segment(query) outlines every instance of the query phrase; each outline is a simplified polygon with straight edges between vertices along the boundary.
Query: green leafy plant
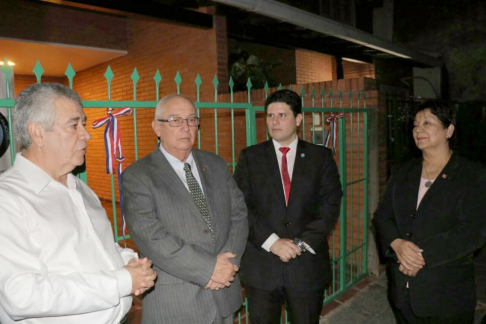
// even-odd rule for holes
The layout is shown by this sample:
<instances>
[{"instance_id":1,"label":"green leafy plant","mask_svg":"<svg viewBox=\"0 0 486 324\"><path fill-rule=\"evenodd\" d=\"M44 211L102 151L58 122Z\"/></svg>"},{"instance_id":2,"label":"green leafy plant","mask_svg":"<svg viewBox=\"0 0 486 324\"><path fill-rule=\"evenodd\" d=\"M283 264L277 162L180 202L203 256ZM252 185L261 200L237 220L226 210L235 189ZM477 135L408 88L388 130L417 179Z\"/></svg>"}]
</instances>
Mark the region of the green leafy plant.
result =
<instances>
[{"instance_id":1,"label":"green leafy plant","mask_svg":"<svg viewBox=\"0 0 486 324\"><path fill-rule=\"evenodd\" d=\"M249 53L241 47L239 42L233 40L229 42L229 75L233 78L234 86L234 91L243 91L248 89L246 85L249 77L252 83L252 88L259 89L264 87L266 81L270 87L272 87L277 85L272 75L274 67L280 64L280 62L268 62L253 54Z\"/></svg>"}]
</instances>

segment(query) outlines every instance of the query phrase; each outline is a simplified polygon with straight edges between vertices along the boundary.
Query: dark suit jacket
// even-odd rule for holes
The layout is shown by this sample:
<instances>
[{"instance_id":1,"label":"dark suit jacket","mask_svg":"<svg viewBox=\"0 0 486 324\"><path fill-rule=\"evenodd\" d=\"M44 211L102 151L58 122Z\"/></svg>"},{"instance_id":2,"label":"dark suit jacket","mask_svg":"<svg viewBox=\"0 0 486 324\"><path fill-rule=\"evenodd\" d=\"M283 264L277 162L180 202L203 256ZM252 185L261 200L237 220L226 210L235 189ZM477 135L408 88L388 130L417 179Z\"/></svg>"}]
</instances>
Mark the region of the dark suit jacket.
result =
<instances>
[{"instance_id":1,"label":"dark suit jacket","mask_svg":"<svg viewBox=\"0 0 486 324\"><path fill-rule=\"evenodd\" d=\"M198 170L212 221L216 244L212 245L211 235L203 218L189 192L158 147L154 152L131 165L123 173L124 211L130 234L142 254L152 260L158 276L155 287L143 298L143 323L163 323L174 324L199 323L204 324L211 323L216 313L224 317L232 315L242 304L241 288L238 276L230 287L219 291L204 290L204 286L208 283L215 268L217 253L232 252L238 256L233 261L238 265L244 250L248 234L247 211L242 193L238 188L224 160L212 153L199 150L192 151Z\"/></svg>"},{"instance_id":2,"label":"dark suit jacket","mask_svg":"<svg viewBox=\"0 0 486 324\"><path fill-rule=\"evenodd\" d=\"M390 286L392 299L398 308L402 307L407 280L409 284L409 295L412 309L417 316L451 316L473 310L476 304L473 262L473 252L484 245L486 234L486 170L483 166L453 154L448 163L423 198L418 209L416 209L422 169L422 159L418 158L403 165L393 172L385 194L374 216L374 222L379 234L380 245L384 255L390 258ZM403 275L398 269L399 265L390 244L397 238L412 241L424 250L423 255L426 265L414 278Z\"/></svg>"},{"instance_id":3,"label":"dark suit jacket","mask_svg":"<svg viewBox=\"0 0 486 324\"><path fill-rule=\"evenodd\" d=\"M270 140L242 150L235 172L235 178L244 195L248 208L248 216L250 231L246 251L242 261L241 274L245 284L261 289L270 290L284 285L303 290L311 290L325 287L332 278L327 237L333 229L339 216L340 204L342 192L338 171L330 149L299 140L293 172L288 206L286 206L283 185L273 142ZM273 232L281 238L301 238L315 250L316 255L307 252L287 263L283 263L276 255L261 248L262 245Z\"/></svg>"}]
</instances>

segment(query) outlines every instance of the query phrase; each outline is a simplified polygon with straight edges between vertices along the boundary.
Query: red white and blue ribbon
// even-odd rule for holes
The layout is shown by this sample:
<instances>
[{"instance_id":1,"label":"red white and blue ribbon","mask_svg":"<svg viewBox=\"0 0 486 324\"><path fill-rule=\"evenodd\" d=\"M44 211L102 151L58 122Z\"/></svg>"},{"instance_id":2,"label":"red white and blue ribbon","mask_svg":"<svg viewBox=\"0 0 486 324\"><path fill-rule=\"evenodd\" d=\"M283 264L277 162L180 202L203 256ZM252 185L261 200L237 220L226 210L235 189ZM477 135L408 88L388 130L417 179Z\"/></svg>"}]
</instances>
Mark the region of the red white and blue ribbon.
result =
<instances>
[{"instance_id":1,"label":"red white and blue ribbon","mask_svg":"<svg viewBox=\"0 0 486 324\"><path fill-rule=\"evenodd\" d=\"M324 145L326 147L332 148L332 152L336 152L336 144L338 136L337 129L337 120L338 118L342 118L344 114L342 113L334 114L336 113L331 113L329 117L325 120L330 124L330 128L325 138Z\"/></svg>"},{"instance_id":2,"label":"red white and blue ribbon","mask_svg":"<svg viewBox=\"0 0 486 324\"><path fill-rule=\"evenodd\" d=\"M120 201L120 205L122 224L122 234L125 238L126 230L126 224L123 211L123 199L121 183L121 175L123 171L122 165L125 158L123 155L122 150L121 133L117 117L120 117L132 115L133 111L130 107L124 107L115 111L111 108L105 108L108 116L94 121L92 125L93 129L97 129L106 124L104 135L104 139L106 159L106 170L108 174L115 174L116 166L116 162L118 162L118 167L117 171L118 179L118 185Z\"/></svg>"}]
</instances>

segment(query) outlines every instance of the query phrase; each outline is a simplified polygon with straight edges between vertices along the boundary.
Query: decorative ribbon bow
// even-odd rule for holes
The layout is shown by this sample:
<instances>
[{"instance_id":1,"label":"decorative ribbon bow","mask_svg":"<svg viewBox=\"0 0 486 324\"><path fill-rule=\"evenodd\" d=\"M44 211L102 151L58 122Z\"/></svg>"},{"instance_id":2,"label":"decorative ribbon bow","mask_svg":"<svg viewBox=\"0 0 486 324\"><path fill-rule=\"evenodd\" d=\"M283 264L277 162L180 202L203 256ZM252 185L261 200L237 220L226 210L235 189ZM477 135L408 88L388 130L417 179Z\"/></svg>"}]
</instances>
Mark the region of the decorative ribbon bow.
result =
<instances>
[{"instance_id":1,"label":"decorative ribbon bow","mask_svg":"<svg viewBox=\"0 0 486 324\"><path fill-rule=\"evenodd\" d=\"M334 114L336 113L331 113L329 117L325 120L330 124L330 129L327 133L324 143L324 146L332 148L332 152L336 152L336 143L338 135L337 132L337 118L341 118L345 115L342 113ZM332 147L329 146L332 145Z\"/></svg>"},{"instance_id":2,"label":"decorative ribbon bow","mask_svg":"<svg viewBox=\"0 0 486 324\"><path fill-rule=\"evenodd\" d=\"M118 161L118 168L117 172L118 176L118 185L120 201L120 205L122 224L122 231L123 237L125 237L126 229L126 224L123 212L123 199L121 183L122 164L125 159L122 153L121 133L119 126L118 116L128 116L133 113L132 109L128 107L124 107L115 111L111 108L105 108L108 116L94 121L92 125L93 129L96 129L106 124L104 135L104 139L106 159L106 170L108 174L114 174L116 169L115 160Z\"/></svg>"}]
</instances>

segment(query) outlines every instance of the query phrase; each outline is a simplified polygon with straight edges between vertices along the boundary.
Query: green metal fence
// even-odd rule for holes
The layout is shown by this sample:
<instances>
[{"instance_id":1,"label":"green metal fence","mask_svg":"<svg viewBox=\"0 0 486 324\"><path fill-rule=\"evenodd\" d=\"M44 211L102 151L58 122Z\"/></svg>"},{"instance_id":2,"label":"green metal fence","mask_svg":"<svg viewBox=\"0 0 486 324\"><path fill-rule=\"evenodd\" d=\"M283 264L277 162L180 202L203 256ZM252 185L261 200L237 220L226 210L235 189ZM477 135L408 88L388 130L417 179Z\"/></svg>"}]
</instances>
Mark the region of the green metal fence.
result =
<instances>
[{"instance_id":1,"label":"green metal fence","mask_svg":"<svg viewBox=\"0 0 486 324\"><path fill-rule=\"evenodd\" d=\"M343 113L342 117L338 118L338 142L336 148L343 192L343 196L339 221L330 238L331 260L333 272L333 278L331 286L325 293L325 305L333 300L367 275L368 207L368 112L366 105L366 92L347 92L348 98L343 98L344 92L333 93L332 89L327 95L322 89L318 97L313 88L310 95L310 107L304 105L304 111L303 128L306 129L306 120L311 119L311 136L308 140L317 144L322 144L316 140L316 133L315 115L320 115L320 120L325 120L325 113ZM303 99L306 95L303 87L300 91ZM324 127L321 127L321 138L324 138ZM305 130L301 138L307 139ZM339 248L336 241L339 240ZM339 101L336 105L335 100Z\"/></svg>"},{"instance_id":2,"label":"green metal fence","mask_svg":"<svg viewBox=\"0 0 486 324\"><path fill-rule=\"evenodd\" d=\"M303 105L302 139L321 145L330 126L324 121L332 114L343 114L337 120L337 134L335 151L344 194L342 202L340 218L336 227L329 239L332 259L333 279L331 286L325 292L325 304L330 302L367 275L368 216L368 111L365 92L351 92L345 93L331 90L327 94L324 89L312 89L306 93L305 87L296 90L301 94ZM236 123L244 120L245 129L244 142L245 146L251 145L268 138L265 128L264 106L252 104L252 93L263 91L265 99L271 90L267 85L261 90L252 90L251 80L247 84L248 90L244 102L234 102L233 83L231 79L228 84L230 92L224 97L230 99L224 102L218 102L223 96L218 93L219 80L215 77L212 82L214 87L214 102L200 102L202 81L199 75L193 82L196 84L195 103L197 114L205 120L198 132L197 146L204 149L201 139L212 137L214 142L214 153L220 154L220 141L218 131L221 126L222 112L226 113L225 118L230 119L231 135L225 141L231 143L231 152L225 156L229 168L233 170L237 160L236 142L241 139L241 135L235 133ZM157 69L154 78L155 97L153 101L137 101L137 84L139 77L136 67L131 76L133 91L132 100L120 101L111 100L113 73L109 65L104 75L107 83L106 96L107 100L96 101L84 100L82 105L87 109L95 109L101 107L119 108L127 106L133 108L133 119L135 160L139 159L137 113L142 109L153 109L161 96L159 87L162 77ZM125 238L119 234L119 216L117 212L118 204L116 200L114 175L111 175L111 200L115 238L117 242ZM12 108L15 100L8 97L9 89L8 75L14 70L5 63L0 69L6 77L7 99L0 99L0 107L6 107L8 111L9 128L12 123ZM237 316L239 323L248 322L247 302L245 301L243 310L239 312ZM69 63L65 74L71 88L73 87L73 79L76 74ZM33 70L38 82L41 82L44 70L38 61ZM182 78L178 71L174 79L175 92L180 93ZM214 127L214 133L205 132L204 127L209 121ZM10 127L10 148L14 147L13 133ZM87 183L87 177L85 172L77 175ZM288 323L285 312L281 323ZM11 159L13 164L15 156L11 149Z\"/></svg>"}]
</instances>

